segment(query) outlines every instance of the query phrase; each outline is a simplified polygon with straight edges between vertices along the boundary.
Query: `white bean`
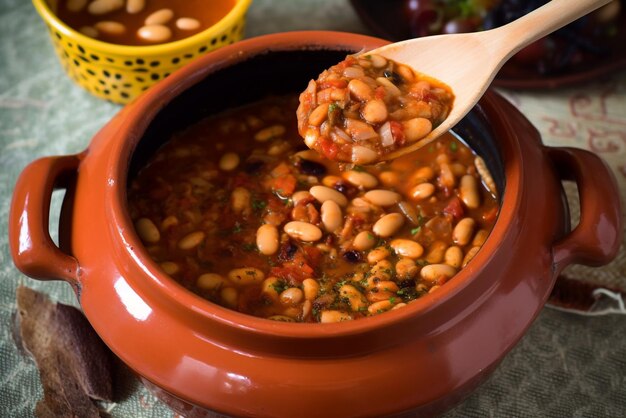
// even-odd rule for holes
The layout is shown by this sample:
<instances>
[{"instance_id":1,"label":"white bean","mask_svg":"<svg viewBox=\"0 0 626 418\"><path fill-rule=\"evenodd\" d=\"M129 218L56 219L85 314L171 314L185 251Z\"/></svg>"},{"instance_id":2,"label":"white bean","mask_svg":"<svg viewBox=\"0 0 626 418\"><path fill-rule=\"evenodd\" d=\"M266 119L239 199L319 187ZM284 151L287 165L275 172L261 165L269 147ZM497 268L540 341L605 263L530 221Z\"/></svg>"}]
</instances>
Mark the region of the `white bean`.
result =
<instances>
[{"instance_id":1,"label":"white bean","mask_svg":"<svg viewBox=\"0 0 626 418\"><path fill-rule=\"evenodd\" d=\"M100 33L106 34L112 36L118 36L124 34L126 31L126 26L118 22L112 21L101 21L94 24L94 28Z\"/></svg>"},{"instance_id":2,"label":"white bean","mask_svg":"<svg viewBox=\"0 0 626 418\"><path fill-rule=\"evenodd\" d=\"M378 286L381 281L388 281L391 279L392 269L393 266L389 260L384 259L375 263L370 270L366 286L370 290Z\"/></svg>"},{"instance_id":3,"label":"white bean","mask_svg":"<svg viewBox=\"0 0 626 418\"><path fill-rule=\"evenodd\" d=\"M452 239L454 243L460 246L467 245L470 241L472 239L476 223L476 221L472 218L467 217L460 220L454 228L452 232Z\"/></svg>"},{"instance_id":4,"label":"white bean","mask_svg":"<svg viewBox=\"0 0 626 418\"><path fill-rule=\"evenodd\" d=\"M267 318L268 319L273 321L282 322L296 322L296 320L286 315L272 315Z\"/></svg>"},{"instance_id":5,"label":"white bean","mask_svg":"<svg viewBox=\"0 0 626 418\"><path fill-rule=\"evenodd\" d=\"M291 149L291 145L289 142L282 140L274 140L270 145L267 151L267 154L271 156L276 156L282 154L287 151Z\"/></svg>"},{"instance_id":6,"label":"white bean","mask_svg":"<svg viewBox=\"0 0 626 418\"><path fill-rule=\"evenodd\" d=\"M364 119L371 124L375 124L380 123L386 120L388 115L387 107L383 101L379 99L369 100L361 109L361 114Z\"/></svg>"},{"instance_id":7,"label":"white bean","mask_svg":"<svg viewBox=\"0 0 626 418\"><path fill-rule=\"evenodd\" d=\"M354 185L361 188L366 189L370 189L374 187L379 183L375 176L367 172L363 171L350 170L343 173L342 176L345 180Z\"/></svg>"},{"instance_id":8,"label":"white bean","mask_svg":"<svg viewBox=\"0 0 626 418\"><path fill-rule=\"evenodd\" d=\"M417 184L431 181L435 176L435 171L429 166L423 166L419 168L411 175L410 180L413 183Z\"/></svg>"},{"instance_id":9,"label":"white bean","mask_svg":"<svg viewBox=\"0 0 626 418\"><path fill-rule=\"evenodd\" d=\"M200 26L200 22L196 19L187 17L183 17L176 20L176 25L179 29L184 30L195 30L199 28Z\"/></svg>"},{"instance_id":10,"label":"white bean","mask_svg":"<svg viewBox=\"0 0 626 418\"><path fill-rule=\"evenodd\" d=\"M367 164L374 161L378 158L378 154L370 148L364 146L358 145L352 146L351 162L358 164Z\"/></svg>"},{"instance_id":11,"label":"white bean","mask_svg":"<svg viewBox=\"0 0 626 418\"><path fill-rule=\"evenodd\" d=\"M311 301L315 299L319 293L320 287L319 283L315 279L311 278L306 278L302 283L304 295L305 299Z\"/></svg>"},{"instance_id":12,"label":"white bean","mask_svg":"<svg viewBox=\"0 0 626 418\"><path fill-rule=\"evenodd\" d=\"M365 251L371 249L376 243L376 238L371 231L360 231L355 237L352 244L354 249L361 251Z\"/></svg>"},{"instance_id":13,"label":"white bean","mask_svg":"<svg viewBox=\"0 0 626 418\"><path fill-rule=\"evenodd\" d=\"M262 282L261 289L263 296L268 298L274 301L278 301L279 297L279 294L277 290L281 284L280 280L276 277L268 277Z\"/></svg>"},{"instance_id":14,"label":"white bean","mask_svg":"<svg viewBox=\"0 0 626 418\"><path fill-rule=\"evenodd\" d=\"M73 12L78 12L82 10L87 4L87 0L68 0L66 4L68 11Z\"/></svg>"},{"instance_id":15,"label":"white bean","mask_svg":"<svg viewBox=\"0 0 626 418\"><path fill-rule=\"evenodd\" d=\"M230 152L223 154L219 161L219 168L224 171L231 171L235 169L240 163L240 159L239 155L233 152Z\"/></svg>"},{"instance_id":16,"label":"white bean","mask_svg":"<svg viewBox=\"0 0 626 418\"><path fill-rule=\"evenodd\" d=\"M229 282L222 276L218 274L214 273L208 273L200 275L196 281L196 285L201 289L208 290L214 290L219 289L229 284Z\"/></svg>"},{"instance_id":17,"label":"white bean","mask_svg":"<svg viewBox=\"0 0 626 418\"><path fill-rule=\"evenodd\" d=\"M180 272L180 266L174 262L166 261L161 263L160 262L160 266L163 271L167 274L171 276L171 275L175 275L176 273Z\"/></svg>"},{"instance_id":18,"label":"white bean","mask_svg":"<svg viewBox=\"0 0 626 418\"><path fill-rule=\"evenodd\" d=\"M182 250L190 250L195 248L201 244L204 240L206 235L203 231L196 231L188 234L179 240L178 244L178 248Z\"/></svg>"},{"instance_id":19,"label":"white bean","mask_svg":"<svg viewBox=\"0 0 626 418\"><path fill-rule=\"evenodd\" d=\"M382 68L386 66L387 64L387 59L380 55L376 54L370 54L368 57L375 68Z\"/></svg>"},{"instance_id":20,"label":"white bean","mask_svg":"<svg viewBox=\"0 0 626 418\"><path fill-rule=\"evenodd\" d=\"M384 171L379 174L379 178L382 184L388 187L393 187L398 185L400 180L400 176L396 172L392 171Z\"/></svg>"},{"instance_id":21,"label":"white bean","mask_svg":"<svg viewBox=\"0 0 626 418\"><path fill-rule=\"evenodd\" d=\"M160 232L154 223L154 222L147 218L140 218L135 222L135 227L139 236L143 242L148 243L154 243L159 242L160 238Z\"/></svg>"},{"instance_id":22,"label":"white bean","mask_svg":"<svg viewBox=\"0 0 626 418\"><path fill-rule=\"evenodd\" d=\"M395 253L401 256L413 259L417 259L422 255L424 251L422 245L412 240L406 239L395 239L390 242L391 247Z\"/></svg>"},{"instance_id":23,"label":"white bean","mask_svg":"<svg viewBox=\"0 0 626 418\"><path fill-rule=\"evenodd\" d=\"M334 175L327 175L322 178L322 184L327 187L332 188L338 183L341 181L341 177Z\"/></svg>"},{"instance_id":24,"label":"white bean","mask_svg":"<svg viewBox=\"0 0 626 418\"><path fill-rule=\"evenodd\" d=\"M462 266L463 258L464 257L462 249L458 246L450 246L446 251L444 255L444 263L458 269Z\"/></svg>"},{"instance_id":25,"label":"white bean","mask_svg":"<svg viewBox=\"0 0 626 418\"><path fill-rule=\"evenodd\" d=\"M397 96L401 95L401 92L399 88L389 80L385 77L379 77L375 79L377 83L385 88L386 92L392 96Z\"/></svg>"},{"instance_id":26,"label":"white bean","mask_svg":"<svg viewBox=\"0 0 626 418\"><path fill-rule=\"evenodd\" d=\"M368 291L366 297L371 302L376 302L384 300L388 300L393 297L397 296L399 289L398 285L394 282L389 280L382 280L375 283L373 290Z\"/></svg>"},{"instance_id":27,"label":"white bean","mask_svg":"<svg viewBox=\"0 0 626 418\"><path fill-rule=\"evenodd\" d=\"M223 303L228 307L233 309L237 307L238 303L238 292L236 288L230 287L223 287L220 292L220 297Z\"/></svg>"},{"instance_id":28,"label":"white bean","mask_svg":"<svg viewBox=\"0 0 626 418\"><path fill-rule=\"evenodd\" d=\"M480 205L480 196L478 192L478 183L475 177L469 174L461 177L459 187L459 191L460 197L464 204L470 209L477 209Z\"/></svg>"},{"instance_id":29,"label":"white bean","mask_svg":"<svg viewBox=\"0 0 626 418\"><path fill-rule=\"evenodd\" d=\"M155 25L163 25L169 22L173 18L174 14L172 10L167 8L163 8L154 12L147 16L144 22L146 26Z\"/></svg>"},{"instance_id":30,"label":"white bean","mask_svg":"<svg viewBox=\"0 0 626 418\"><path fill-rule=\"evenodd\" d=\"M490 232L484 229L479 229L476 233L472 241L472 246L477 246L479 247L483 245L487 238Z\"/></svg>"},{"instance_id":31,"label":"white bean","mask_svg":"<svg viewBox=\"0 0 626 418\"><path fill-rule=\"evenodd\" d=\"M353 286L349 284L345 284L340 287L339 292L340 297L348 299L352 311L358 312L364 309L367 305L367 301L362 293Z\"/></svg>"},{"instance_id":32,"label":"white bean","mask_svg":"<svg viewBox=\"0 0 626 418\"><path fill-rule=\"evenodd\" d=\"M381 261L385 259L390 255L390 251L385 247L383 245L372 250L368 253L367 259L370 264L376 264Z\"/></svg>"},{"instance_id":33,"label":"white bean","mask_svg":"<svg viewBox=\"0 0 626 418\"><path fill-rule=\"evenodd\" d=\"M179 224L179 221L177 217L173 215L170 215L163 220L161 224L161 228L162 230L166 230L171 227Z\"/></svg>"},{"instance_id":34,"label":"white bean","mask_svg":"<svg viewBox=\"0 0 626 418\"><path fill-rule=\"evenodd\" d=\"M306 130L304 137L304 141L307 146L311 148L314 147L319 137L319 129L314 127Z\"/></svg>"},{"instance_id":35,"label":"white bean","mask_svg":"<svg viewBox=\"0 0 626 418\"><path fill-rule=\"evenodd\" d=\"M335 232L341 228L343 221L343 217L341 209L339 205L335 201L331 200L327 200L322 204L320 212L322 222L326 231L331 232Z\"/></svg>"},{"instance_id":36,"label":"white bean","mask_svg":"<svg viewBox=\"0 0 626 418\"><path fill-rule=\"evenodd\" d=\"M373 315L382 313L387 311L393 308L393 304L390 300L386 299L384 300L378 301L371 304L368 308L368 312Z\"/></svg>"},{"instance_id":37,"label":"white bean","mask_svg":"<svg viewBox=\"0 0 626 418\"><path fill-rule=\"evenodd\" d=\"M312 196L309 192L310 191L297 191L292 195L292 199L294 206L299 202Z\"/></svg>"},{"instance_id":38,"label":"white bean","mask_svg":"<svg viewBox=\"0 0 626 418\"><path fill-rule=\"evenodd\" d=\"M393 205L401 201L401 194L389 190L379 189L375 190L371 190L365 193L363 196L366 200L375 205L384 207Z\"/></svg>"},{"instance_id":39,"label":"white bean","mask_svg":"<svg viewBox=\"0 0 626 418\"><path fill-rule=\"evenodd\" d=\"M87 9L90 14L95 15L101 15L106 14L121 8L124 6L124 0L96 0L89 4Z\"/></svg>"},{"instance_id":40,"label":"white bean","mask_svg":"<svg viewBox=\"0 0 626 418\"><path fill-rule=\"evenodd\" d=\"M389 237L396 233L402 226L404 222L404 215L397 213L391 213L386 215L385 215L376 222L373 227L373 232L377 235L381 237Z\"/></svg>"},{"instance_id":41,"label":"white bean","mask_svg":"<svg viewBox=\"0 0 626 418\"><path fill-rule=\"evenodd\" d=\"M425 259L428 263L433 264L440 263L444 258L445 252L448 246L445 242L441 241L436 241L431 244L427 254L426 253Z\"/></svg>"},{"instance_id":42,"label":"white bean","mask_svg":"<svg viewBox=\"0 0 626 418\"><path fill-rule=\"evenodd\" d=\"M396 65L395 70L405 81L409 83L413 82L415 75L412 69L409 67L405 65Z\"/></svg>"},{"instance_id":43,"label":"white bean","mask_svg":"<svg viewBox=\"0 0 626 418\"><path fill-rule=\"evenodd\" d=\"M322 103L313 110L309 115L308 120L308 125L319 126L328 118L328 112L330 104L328 103Z\"/></svg>"},{"instance_id":44,"label":"white bean","mask_svg":"<svg viewBox=\"0 0 626 418\"><path fill-rule=\"evenodd\" d=\"M344 69L342 73L343 76L350 79L359 79L365 76L364 70L360 67L353 66L349 66Z\"/></svg>"},{"instance_id":45,"label":"white bean","mask_svg":"<svg viewBox=\"0 0 626 418\"><path fill-rule=\"evenodd\" d=\"M284 231L291 237L298 240L306 242L313 242L319 240L322 236L322 231L316 226L312 224L306 222L296 221L292 221L287 223L284 227Z\"/></svg>"},{"instance_id":46,"label":"white bean","mask_svg":"<svg viewBox=\"0 0 626 418\"><path fill-rule=\"evenodd\" d=\"M138 31L138 36L147 41L156 43L161 42L167 41L172 37L172 33L170 29L166 26L162 25L148 25L141 27Z\"/></svg>"},{"instance_id":47,"label":"white bean","mask_svg":"<svg viewBox=\"0 0 626 418\"><path fill-rule=\"evenodd\" d=\"M279 245L279 236L278 229L273 225L269 224L265 224L260 226L257 230L256 237L256 244L260 252L265 255L271 255L277 252Z\"/></svg>"},{"instance_id":48,"label":"white bean","mask_svg":"<svg viewBox=\"0 0 626 418\"><path fill-rule=\"evenodd\" d=\"M436 189L433 184L428 182L424 182L416 185L409 191L410 196L415 200L423 200L428 198L432 196Z\"/></svg>"},{"instance_id":49,"label":"white bean","mask_svg":"<svg viewBox=\"0 0 626 418\"><path fill-rule=\"evenodd\" d=\"M440 165L439 180L442 185L446 187L450 188L455 187L456 179L449 163L443 161Z\"/></svg>"},{"instance_id":50,"label":"white bean","mask_svg":"<svg viewBox=\"0 0 626 418\"><path fill-rule=\"evenodd\" d=\"M467 253L466 252L464 259L463 257L462 267L465 267L474 257L478 252L481 248L476 246L471 248L470 249Z\"/></svg>"},{"instance_id":51,"label":"white bean","mask_svg":"<svg viewBox=\"0 0 626 418\"><path fill-rule=\"evenodd\" d=\"M251 206L250 202L251 198L251 193L246 189L242 187L236 187L231 194L231 206L234 212L240 214L248 214L251 210Z\"/></svg>"},{"instance_id":52,"label":"white bean","mask_svg":"<svg viewBox=\"0 0 626 418\"><path fill-rule=\"evenodd\" d=\"M130 14L135 14L139 13L144 9L145 5L145 0L127 0L126 5L126 11Z\"/></svg>"},{"instance_id":53,"label":"white bean","mask_svg":"<svg viewBox=\"0 0 626 418\"><path fill-rule=\"evenodd\" d=\"M351 315L337 310L323 310L320 315L320 323L332 323L339 322L348 321L353 319Z\"/></svg>"},{"instance_id":54,"label":"white bean","mask_svg":"<svg viewBox=\"0 0 626 418\"><path fill-rule=\"evenodd\" d=\"M398 279L407 279L415 277L418 272L418 268L414 260L410 258L402 258L395 264L395 269Z\"/></svg>"},{"instance_id":55,"label":"white bean","mask_svg":"<svg viewBox=\"0 0 626 418\"><path fill-rule=\"evenodd\" d=\"M486 164L486 163L482 157L476 157L474 161L475 168L476 168L483 182L494 196L498 196L495 182Z\"/></svg>"},{"instance_id":56,"label":"white bean","mask_svg":"<svg viewBox=\"0 0 626 418\"><path fill-rule=\"evenodd\" d=\"M425 280L432 282L437 282L442 279L445 280L449 279L457 273L457 269L449 265L445 264L430 264L423 267L420 272L420 276Z\"/></svg>"},{"instance_id":57,"label":"white bean","mask_svg":"<svg viewBox=\"0 0 626 418\"><path fill-rule=\"evenodd\" d=\"M273 125L266 128L260 130L255 134L254 139L260 142L265 142L269 140L275 138L280 137L285 134L286 128L282 125Z\"/></svg>"},{"instance_id":58,"label":"white bean","mask_svg":"<svg viewBox=\"0 0 626 418\"><path fill-rule=\"evenodd\" d=\"M99 35L99 31L95 28L91 26L84 26L79 29L79 32L86 36L93 38L97 38Z\"/></svg>"},{"instance_id":59,"label":"white bean","mask_svg":"<svg viewBox=\"0 0 626 418\"><path fill-rule=\"evenodd\" d=\"M372 88L360 79L352 79L348 84L348 89L353 96L357 99L362 101L366 101L371 99L373 92Z\"/></svg>"},{"instance_id":60,"label":"white bean","mask_svg":"<svg viewBox=\"0 0 626 418\"><path fill-rule=\"evenodd\" d=\"M420 118L418 117L402 122L406 139L409 143L423 138L427 135L432 131L432 124L430 120L425 118Z\"/></svg>"},{"instance_id":61,"label":"white bean","mask_svg":"<svg viewBox=\"0 0 626 418\"><path fill-rule=\"evenodd\" d=\"M303 291L296 287L292 287L285 290L281 293L279 297L281 302L285 305L289 305L293 306L299 303L303 300L304 296Z\"/></svg>"},{"instance_id":62,"label":"white bean","mask_svg":"<svg viewBox=\"0 0 626 418\"><path fill-rule=\"evenodd\" d=\"M323 203L328 200L332 200L340 206L343 207L347 206L348 202L347 198L340 192L329 187L317 185L312 187L309 191L312 196L320 202Z\"/></svg>"},{"instance_id":63,"label":"white bean","mask_svg":"<svg viewBox=\"0 0 626 418\"><path fill-rule=\"evenodd\" d=\"M264 281L265 277L264 273L260 270L256 268L237 268L229 271L228 276L229 280L234 283L243 286L252 284L256 283L260 283Z\"/></svg>"}]
</instances>

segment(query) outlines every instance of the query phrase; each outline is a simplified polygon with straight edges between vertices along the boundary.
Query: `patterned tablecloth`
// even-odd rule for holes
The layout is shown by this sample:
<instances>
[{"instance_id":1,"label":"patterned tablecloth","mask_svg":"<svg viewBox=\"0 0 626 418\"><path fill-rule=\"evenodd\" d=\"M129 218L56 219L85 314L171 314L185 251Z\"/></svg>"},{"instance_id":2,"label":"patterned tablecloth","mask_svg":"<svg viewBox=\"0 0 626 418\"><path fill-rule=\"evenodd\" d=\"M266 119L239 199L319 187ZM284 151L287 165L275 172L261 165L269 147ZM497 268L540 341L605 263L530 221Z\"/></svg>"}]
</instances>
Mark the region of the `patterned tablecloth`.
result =
<instances>
[{"instance_id":1,"label":"patterned tablecloth","mask_svg":"<svg viewBox=\"0 0 626 418\"><path fill-rule=\"evenodd\" d=\"M119 110L118 106L98 100L74 85L64 74L54 55L43 25L29 2L21 0L0 0L0 352L0 417L30 417L42 392L37 369L31 359L23 356L16 347L11 332L12 317L15 311L15 288L21 284L45 292L55 300L76 305L76 299L69 286L60 282L38 282L21 275L11 263L7 241L7 218L13 186L18 175L27 163L40 156L77 153L85 148L92 136ZM446 417L541 417L626 417L626 315L620 291L626 291L626 256L623 248L617 260L603 268L570 267L564 274L573 280L588 282L599 288L589 300L599 300L587 314L549 307L543 310L524 338L506 357L491 378ZM552 91L501 91L538 127L547 145L581 147L594 151L611 165L620 184L623 200L626 190L626 71L601 80L591 80L584 85ZM255 0L249 14L247 36L288 30L323 29L368 33L346 0ZM118 402L106 406L111 417L173 417L173 413L133 379L121 379L117 381ZM568 185L568 194L576 218L576 190ZM52 214L58 213L61 196L54 195ZM50 229L54 235L57 225L53 215Z\"/></svg>"}]
</instances>

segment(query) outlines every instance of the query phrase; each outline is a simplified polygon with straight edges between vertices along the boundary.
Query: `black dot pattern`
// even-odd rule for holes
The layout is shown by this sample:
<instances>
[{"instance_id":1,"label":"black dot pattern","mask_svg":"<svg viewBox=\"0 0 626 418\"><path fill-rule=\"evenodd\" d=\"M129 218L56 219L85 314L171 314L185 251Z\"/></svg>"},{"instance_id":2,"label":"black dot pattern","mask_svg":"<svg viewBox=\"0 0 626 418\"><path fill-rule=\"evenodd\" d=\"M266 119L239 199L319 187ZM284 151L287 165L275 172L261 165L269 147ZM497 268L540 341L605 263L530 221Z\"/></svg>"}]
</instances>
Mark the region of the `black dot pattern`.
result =
<instances>
[{"instance_id":1,"label":"black dot pattern","mask_svg":"<svg viewBox=\"0 0 626 418\"><path fill-rule=\"evenodd\" d=\"M94 95L119 104L125 104L157 82L167 77L174 71L196 58L218 48L235 42L241 39L244 33L244 17L229 28L187 48L168 55L146 58L117 54L93 49L61 33L52 27L48 26L55 49L63 67L71 79Z\"/></svg>"}]
</instances>

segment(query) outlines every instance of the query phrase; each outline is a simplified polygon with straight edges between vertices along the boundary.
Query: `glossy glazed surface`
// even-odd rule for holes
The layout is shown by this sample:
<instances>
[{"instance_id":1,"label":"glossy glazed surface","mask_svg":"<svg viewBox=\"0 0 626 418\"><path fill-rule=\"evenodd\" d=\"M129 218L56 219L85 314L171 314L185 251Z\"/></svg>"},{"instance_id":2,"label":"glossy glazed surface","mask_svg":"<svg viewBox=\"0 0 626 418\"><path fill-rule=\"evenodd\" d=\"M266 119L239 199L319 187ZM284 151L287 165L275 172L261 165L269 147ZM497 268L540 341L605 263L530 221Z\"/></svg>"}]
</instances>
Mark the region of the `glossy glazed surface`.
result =
<instances>
[{"instance_id":1,"label":"glossy glazed surface","mask_svg":"<svg viewBox=\"0 0 626 418\"><path fill-rule=\"evenodd\" d=\"M241 76L237 69L246 70L282 57L285 51L309 50L295 55L302 67L315 62L325 69L328 61L347 52L378 46L382 41L362 36L330 33L292 33L254 39L218 51L175 74L119 114L94 138L88 151L80 156L54 157L29 165L18 182L12 206L10 231L13 257L20 270L35 277L62 278L75 284L83 310L98 333L120 358L159 389L161 396L180 409L193 410L194 417L210 410L231 415L289 416L296 409L306 417L396 415L412 410L432 414L452 406L489 374L521 336L542 307L560 270L571 262L607 263L616 253L621 227L617 189L608 168L594 155L580 150L542 147L537 132L507 101L489 92L469 120L458 129L485 158L504 190L501 213L490 238L466 269L439 291L401 310L351 323L306 325L276 323L247 316L212 305L167 279L145 253L126 210L126 179L155 146L153 132L167 130L174 114L182 125L194 118L186 104L201 103L208 90L220 97L220 106L237 104L218 95L220 77ZM54 182L40 183L42 177L60 178L70 173L62 226L62 254L47 239L46 199ZM575 176L581 191L583 217L580 226L568 234L560 178ZM318 49L320 45L341 51L334 56ZM245 91L236 100L250 100L254 92ZM499 138L497 149L483 135ZM362 399L385 399L385 402L365 403Z\"/></svg>"}]
</instances>

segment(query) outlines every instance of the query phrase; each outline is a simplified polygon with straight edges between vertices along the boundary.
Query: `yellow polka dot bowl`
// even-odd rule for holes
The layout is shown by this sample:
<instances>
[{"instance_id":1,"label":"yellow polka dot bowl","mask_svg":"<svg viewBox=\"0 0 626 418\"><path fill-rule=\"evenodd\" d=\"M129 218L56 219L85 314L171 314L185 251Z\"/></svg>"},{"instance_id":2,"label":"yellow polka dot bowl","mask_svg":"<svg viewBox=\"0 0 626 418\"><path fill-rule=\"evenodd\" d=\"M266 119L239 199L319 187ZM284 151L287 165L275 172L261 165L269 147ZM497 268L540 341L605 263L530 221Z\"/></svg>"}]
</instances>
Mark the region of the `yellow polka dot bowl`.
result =
<instances>
[{"instance_id":1,"label":"yellow polka dot bowl","mask_svg":"<svg viewBox=\"0 0 626 418\"><path fill-rule=\"evenodd\" d=\"M236 42L243 37L245 25L245 16L252 0L237 0L230 12L212 26L192 36L177 41L155 45L143 46L130 46L113 44L97 40L86 36L62 22L56 15L58 0L33 0L33 5L46 24L54 47L64 69L70 78L82 87L97 97L119 104L126 104L151 86L198 56L203 55L222 46Z\"/></svg>"}]
</instances>

